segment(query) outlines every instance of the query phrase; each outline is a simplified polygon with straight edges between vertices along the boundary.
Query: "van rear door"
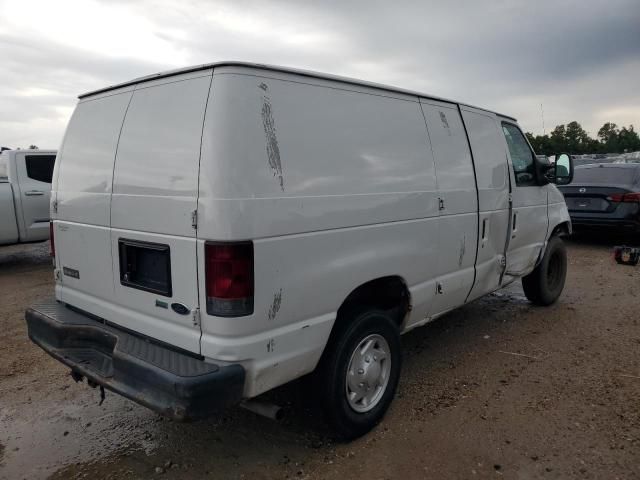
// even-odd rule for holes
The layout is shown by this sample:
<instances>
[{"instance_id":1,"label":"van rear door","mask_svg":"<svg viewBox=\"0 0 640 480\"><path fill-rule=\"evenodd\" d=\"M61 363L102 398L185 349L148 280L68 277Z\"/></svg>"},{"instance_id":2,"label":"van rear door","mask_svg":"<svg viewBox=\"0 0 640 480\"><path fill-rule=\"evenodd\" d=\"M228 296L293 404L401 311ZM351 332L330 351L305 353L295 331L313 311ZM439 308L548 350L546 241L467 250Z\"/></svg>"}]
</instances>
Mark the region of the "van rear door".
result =
<instances>
[{"instance_id":1,"label":"van rear door","mask_svg":"<svg viewBox=\"0 0 640 480\"><path fill-rule=\"evenodd\" d=\"M59 300L106 319L110 313L108 307L114 296L110 228L110 204L114 159L119 135L127 106L131 98L133 87L124 89L82 100L78 104L69 123L56 163L54 185L54 206L52 213L56 251L55 259L57 270L56 296Z\"/></svg>"},{"instance_id":2,"label":"van rear door","mask_svg":"<svg viewBox=\"0 0 640 480\"><path fill-rule=\"evenodd\" d=\"M114 169L111 209L111 254L113 261L114 307L111 320L130 329L193 352L200 352L200 337L195 219L197 214L198 180L201 141L205 110L211 82L212 69L138 84L127 110L118 145Z\"/></svg>"}]
</instances>

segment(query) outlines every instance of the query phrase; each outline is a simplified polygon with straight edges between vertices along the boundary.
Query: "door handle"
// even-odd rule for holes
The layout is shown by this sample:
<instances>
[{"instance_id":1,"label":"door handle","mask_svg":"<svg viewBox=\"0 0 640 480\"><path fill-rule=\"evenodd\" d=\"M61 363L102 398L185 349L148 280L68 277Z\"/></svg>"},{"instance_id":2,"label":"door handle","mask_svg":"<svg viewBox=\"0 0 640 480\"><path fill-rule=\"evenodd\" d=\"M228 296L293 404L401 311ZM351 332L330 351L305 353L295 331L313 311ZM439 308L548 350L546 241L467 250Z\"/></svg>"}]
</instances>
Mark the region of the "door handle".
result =
<instances>
[{"instance_id":1,"label":"door handle","mask_svg":"<svg viewBox=\"0 0 640 480\"><path fill-rule=\"evenodd\" d=\"M29 191L26 191L25 194L27 196L40 196L44 195L44 192L42 191L33 190Z\"/></svg>"}]
</instances>

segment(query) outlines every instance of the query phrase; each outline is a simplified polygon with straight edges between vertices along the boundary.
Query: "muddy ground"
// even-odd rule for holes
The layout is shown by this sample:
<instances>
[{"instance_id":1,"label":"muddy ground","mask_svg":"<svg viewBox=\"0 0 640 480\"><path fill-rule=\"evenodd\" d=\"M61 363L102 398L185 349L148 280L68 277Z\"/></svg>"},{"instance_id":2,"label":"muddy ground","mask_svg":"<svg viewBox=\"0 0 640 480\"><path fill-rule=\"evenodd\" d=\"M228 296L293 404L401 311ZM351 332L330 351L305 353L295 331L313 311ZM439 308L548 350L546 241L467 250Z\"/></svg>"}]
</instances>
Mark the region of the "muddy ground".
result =
<instances>
[{"instance_id":1,"label":"muddy ground","mask_svg":"<svg viewBox=\"0 0 640 480\"><path fill-rule=\"evenodd\" d=\"M67 370L28 341L22 313L29 304L52 293L52 269L46 244L0 248L0 478L90 478L192 478L241 479L302 478L320 479L505 478L582 478L591 479L640 478L640 267L619 266L612 260L610 243L586 236L569 242L570 269L565 292L558 304L548 308L533 307L525 301L519 284L473 303L403 337L405 360L398 395L382 424L374 432L350 444L335 443L304 395L300 381L270 394L271 399L286 404L288 415L280 424L236 408L222 418L191 424L177 424L163 419L144 408L109 393L101 407L98 392L71 380Z\"/></svg>"}]
</instances>

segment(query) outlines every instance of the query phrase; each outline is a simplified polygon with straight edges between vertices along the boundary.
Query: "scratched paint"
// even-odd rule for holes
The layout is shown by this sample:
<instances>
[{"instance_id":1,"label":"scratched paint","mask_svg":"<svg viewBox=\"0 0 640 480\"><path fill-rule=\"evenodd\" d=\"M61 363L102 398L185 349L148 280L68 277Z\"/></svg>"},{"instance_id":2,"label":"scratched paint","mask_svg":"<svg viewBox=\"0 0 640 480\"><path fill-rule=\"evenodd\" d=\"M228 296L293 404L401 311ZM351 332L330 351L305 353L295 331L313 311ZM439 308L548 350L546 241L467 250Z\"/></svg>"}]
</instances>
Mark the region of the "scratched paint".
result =
<instances>
[{"instance_id":1,"label":"scratched paint","mask_svg":"<svg viewBox=\"0 0 640 480\"><path fill-rule=\"evenodd\" d=\"M459 255L459 266L462 266L463 261L466 250L466 235L463 235L463 237L461 240L460 250Z\"/></svg>"},{"instance_id":2,"label":"scratched paint","mask_svg":"<svg viewBox=\"0 0 640 480\"><path fill-rule=\"evenodd\" d=\"M440 118L443 126L447 132L447 133L450 137L452 135L450 126L446 117L446 115L443 111L439 111Z\"/></svg>"},{"instance_id":3,"label":"scratched paint","mask_svg":"<svg viewBox=\"0 0 640 480\"><path fill-rule=\"evenodd\" d=\"M270 98L268 94L268 86L264 83L260 83L259 88L263 91L262 98L262 107L261 112L266 140L266 147L269 165L271 169L273 176L278 178L279 184L282 191L284 191L284 183L280 152L276 131L276 126L273 114L273 109Z\"/></svg>"},{"instance_id":4,"label":"scratched paint","mask_svg":"<svg viewBox=\"0 0 640 480\"><path fill-rule=\"evenodd\" d=\"M282 287L278 292L274 294L273 300L268 312L268 320L271 321L275 320L276 316L280 309L282 300Z\"/></svg>"}]
</instances>

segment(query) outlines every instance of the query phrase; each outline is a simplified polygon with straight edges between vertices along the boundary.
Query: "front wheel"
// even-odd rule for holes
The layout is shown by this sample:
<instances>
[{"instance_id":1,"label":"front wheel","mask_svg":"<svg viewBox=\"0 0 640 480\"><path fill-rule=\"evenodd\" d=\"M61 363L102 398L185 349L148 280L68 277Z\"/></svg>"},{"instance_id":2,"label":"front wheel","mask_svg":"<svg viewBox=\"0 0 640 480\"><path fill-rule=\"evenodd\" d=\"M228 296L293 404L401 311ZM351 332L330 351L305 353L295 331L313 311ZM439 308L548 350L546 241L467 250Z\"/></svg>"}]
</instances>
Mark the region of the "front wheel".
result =
<instances>
[{"instance_id":1,"label":"front wheel","mask_svg":"<svg viewBox=\"0 0 640 480\"><path fill-rule=\"evenodd\" d=\"M532 303L544 306L550 305L556 301L562 293L566 279L567 269L567 254L565 245L560 237L554 236L549 241L543 258L540 264L528 275L522 278L523 289L526 296Z\"/></svg>"},{"instance_id":2,"label":"front wheel","mask_svg":"<svg viewBox=\"0 0 640 480\"><path fill-rule=\"evenodd\" d=\"M398 329L393 320L386 312L372 309L349 315L343 319L343 326L336 331L323 357L319 373L322 402L326 416L333 429L342 439L349 440L360 436L371 430L383 417L394 397L399 378L401 366L401 346Z\"/></svg>"}]
</instances>

